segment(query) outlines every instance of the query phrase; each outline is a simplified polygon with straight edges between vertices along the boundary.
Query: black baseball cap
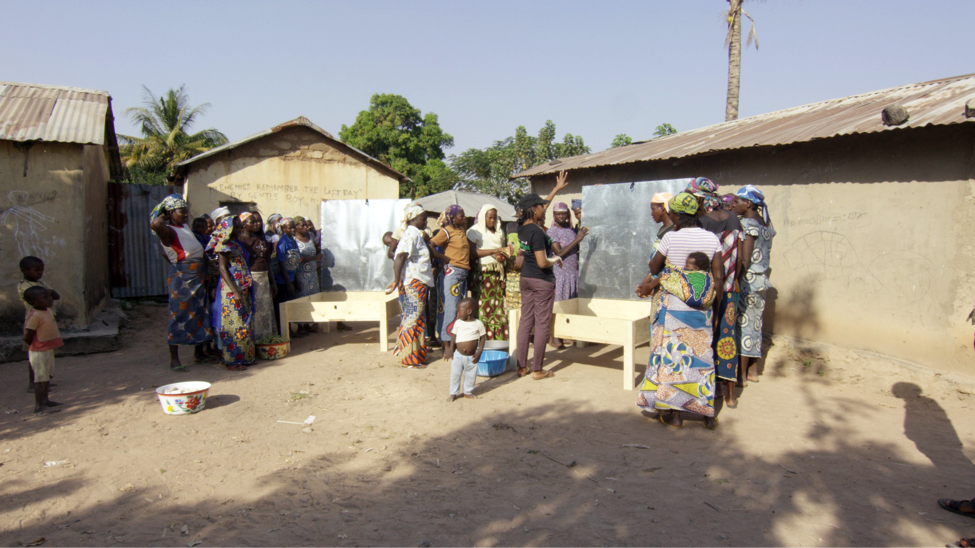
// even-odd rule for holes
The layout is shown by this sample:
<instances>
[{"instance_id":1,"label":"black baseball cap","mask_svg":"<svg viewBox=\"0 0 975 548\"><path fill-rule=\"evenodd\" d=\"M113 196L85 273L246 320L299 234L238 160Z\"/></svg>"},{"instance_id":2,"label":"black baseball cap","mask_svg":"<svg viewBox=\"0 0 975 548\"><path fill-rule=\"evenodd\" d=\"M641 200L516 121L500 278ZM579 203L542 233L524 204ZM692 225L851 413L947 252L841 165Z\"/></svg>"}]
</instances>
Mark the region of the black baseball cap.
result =
<instances>
[{"instance_id":1,"label":"black baseball cap","mask_svg":"<svg viewBox=\"0 0 975 548\"><path fill-rule=\"evenodd\" d=\"M538 195L534 193L530 193L522 198L517 205L517 207L524 211L528 209L537 205L545 205L549 203L548 201L544 200Z\"/></svg>"}]
</instances>

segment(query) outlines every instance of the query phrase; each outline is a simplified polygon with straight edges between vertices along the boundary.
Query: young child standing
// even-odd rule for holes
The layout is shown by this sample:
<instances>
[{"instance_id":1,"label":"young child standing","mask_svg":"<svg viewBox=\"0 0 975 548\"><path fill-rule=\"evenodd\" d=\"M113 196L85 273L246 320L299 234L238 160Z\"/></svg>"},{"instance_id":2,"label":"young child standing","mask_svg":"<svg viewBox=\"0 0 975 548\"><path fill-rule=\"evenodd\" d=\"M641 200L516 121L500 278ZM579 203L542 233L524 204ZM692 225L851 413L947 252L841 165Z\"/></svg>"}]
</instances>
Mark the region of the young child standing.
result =
<instances>
[{"instance_id":1,"label":"young child standing","mask_svg":"<svg viewBox=\"0 0 975 548\"><path fill-rule=\"evenodd\" d=\"M25 291L32 287L40 287L51 290L53 299L60 300L60 295L41 280L44 272L45 264L40 258L32 256L27 256L22 258L19 265L24 279L17 286L18 294L25 307L25 323L33 308L25 299ZM35 380L33 368L28 365L29 381L27 392L34 392L35 386ZM22 350L26 352L29 351L29 344L24 344ZM52 306L51 311L52 317L54 314L54 310Z\"/></svg>"},{"instance_id":2,"label":"young child standing","mask_svg":"<svg viewBox=\"0 0 975 548\"><path fill-rule=\"evenodd\" d=\"M461 397L472 399L476 398L472 393L475 384L477 365L484 347L486 336L486 328L480 320L473 318L476 304L473 298L467 297L458 302L456 319L447 328L447 332L450 336L450 341L445 345L444 354L444 361L452 359L450 381L450 395L447 401L453 401ZM464 388L462 394L460 385L462 373L464 378Z\"/></svg>"},{"instance_id":3,"label":"young child standing","mask_svg":"<svg viewBox=\"0 0 975 548\"><path fill-rule=\"evenodd\" d=\"M54 317L50 309L54 303L53 291L39 286L35 286L27 289L24 293L24 298L34 308L29 312L25 327L24 341L29 344L29 355L31 367L34 373L35 387L35 403L34 414L40 414L44 407L53 407L61 404L48 399L48 393L50 381L53 376L55 364L54 349L64 346Z\"/></svg>"}]
</instances>

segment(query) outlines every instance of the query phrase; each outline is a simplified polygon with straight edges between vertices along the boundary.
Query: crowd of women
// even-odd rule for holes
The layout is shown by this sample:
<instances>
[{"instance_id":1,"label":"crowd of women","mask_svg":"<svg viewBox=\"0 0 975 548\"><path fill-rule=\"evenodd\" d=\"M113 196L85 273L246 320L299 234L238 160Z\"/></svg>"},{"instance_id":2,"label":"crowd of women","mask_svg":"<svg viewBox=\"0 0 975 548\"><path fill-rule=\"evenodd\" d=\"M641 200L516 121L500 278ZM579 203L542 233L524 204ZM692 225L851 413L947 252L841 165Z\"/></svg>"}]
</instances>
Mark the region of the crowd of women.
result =
<instances>
[{"instance_id":1,"label":"crowd of women","mask_svg":"<svg viewBox=\"0 0 975 548\"><path fill-rule=\"evenodd\" d=\"M178 193L164 199L150 214L150 228L158 238L170 267L168 276L169 304L168 339L171 357L170 366L174 371L187 371L178 354L179 345L195 345L194 362L217 361L228 370L242 371L256 359L256 342L269 340L277 334L278 305L289 300L319 292L322 263L321 235L310 220L297 216L293 218L272 214L265 223L259 212L248 212L233 216L227 207L222 207L189 222L187 204ZM314 330L314 326L297 326L297 334Z\"/></svg>"},{"instance_id":2,"label":"crowd of women","mask_svg":"<svg viewBox=\"0 0 975 548\"><path fill-rule=\"evenodd\" d=\"M636 290L639 296L653 299L653 313L651 325L651 355L637 400L638 407L655 414L662 424L675 428L683 428L683 413L702 416L705 428L717 428L714 399L719 389L723 390L725 407L737 408L736 386L758 381L757 362L762 352L762 322L766 293L771 287L768 277L771 245L775 233L762 192L750 184L733 195L718 195L718 185L705 178L696 178L679 195L659 194L652 199L652 216L662 225L649 263L650 273ZM654 283L658 276L679 276L689 256L700 252L711 259L706 281L714 290L712 302L704 306L694 306L686 295L666 290Z\"/></svg>"},{"instance_id":3,"label":"crowd of women","mask_svg":"<svg viewBox=\"0 0 975 548\"><path fill-rule=\"evenodd\" d=\"M662 193L653 196L650 213L660 226L648 265L650 273L636 290L639 297L651 299L651 355L636 404L670 427L683 428L683 413L700 415L709 430L718 426L713 398L722 390L726 407L737 408L736 387L759 381L756 368L762 349L762 323L766 291L771 288L768 277L771 245L775 233L762 192L750 184L733 195L718 195L718 185L705 178L695 178L678 196ZM568 204L554 204L552 227L544 227L546 209L557 191L565 186L564 172L547 200L530 193L517 206L518 221L501 228L496 209L485 205L470 224L460 206L452 206L429 228L423 208L414 202L407 207L400 231L386 240L396 276L387 291L399 289L404 316L397 347L403 367L424 368L428 349L441 344L435 339L447 340L458 301L470 292L477 300L481 320L488 329L488 340L507 340L507 308L522 308L518 334L517 374L539 380L554 376L543 368L546 346L564 344L549 336L554 301L578 297L578 247L589 231L581 225L572 226ZM690 256L702 254L707 263L698 279L710 296L703 304L698 293L686 291L691 283L684 269ZM659 284L659 277L683 278L684 292L667 288L674 284ZM572 201L577 221L581 221L581 202ZM533 361L528 364L528 347L533 342Z\"/></svg>"},{"instance_id":4,"label":"crowd of women","mask_svg":"<svg viewBox=\"0 0 975 548\"><path fill-rule=\"evenodd\" d=\"M485 325L488 340L508 340L508 310L521 307L523 320L516 335L525 341L534 332L536 350L533 360L533 376L538 379L551 377L553 373L542 370L546 341L559 348L564 342L549 339L547 326L554 301L576 298L578 294L578 250L589 229L572 225L568 204L559 202L553 207L554 221L550 228L544 227L545 213L550 202L567 185L565 173L561 173L551 194L544 200L533 194L523 198L515 208L516 220L504 225L495 206L485 203L474 217L468 217L461 206L451 206L431 224L422 206L413 202L407 207L400 229L383 237L394 263L395 278L387 292L399 291L403 315L397 350L402 367L425 368L427 352L450 339L449 327L454 320L458 302L470 294L478 304L476 314ZM527 344L520 344L524 355L519 355L519 376L528 375ZM575 200L572 205L577 221L581 219L581 201ZM534 320L547 324L534 329Z\"/></svg>"},{"instance_id":5,"label":"crowd of women","mask_svg":"<svg viewBox=\"0 0 975 548\"><path fill-rule=\"evenodd\" d=\"M718 185L705 178L696 178L677 196L664 193L653 196L650 215L661 225L651 251L648 275L636 290L638 297L651 299L651 355L636 404L670 427L683 428L682 412L703 416L706 428L717 428L714 398L722 391L726 408L737 408L736 387L759 381L755 365L762 352L762 327L771 245L775 233L762 192L750 184L733 195L718 195ZM552 193L544 199L531 193L516 206L516 221L503 225L497 208L486 204L472 218L458 205L448 207L432 224L425 209L415 202L406 207L400 228L382 238L394 263L394 278L386 292L398 291L403 312L396 351L403 368L425 368L429 349L448 341L459 302L470 294L478 304L476 314L485 326L488 341L518 337L517 375L541 380L555 375L543 368L547 344L558 348L565 343L550 336L553 302L578 297L579 275L578 252L589 230L581 225L582 201L553 204L552 226L545 227L546 211L557 193L568 185L562 172ZM259 212L246 212L234 217L224 206L189 223L186 202L177 193L166 198L151 214L151 226L171 264L169 280L170 303L169 336L172 370L186 371L178 356L178 345L195 345L194 361L218 358L227 369L241 370L255 360L255 342L274 335L279 303L320 292L322 250L320 234L309 219L272 214L265 225ZM508 333L508 310L522 308L518 334ZM706 300L686 294L687 287L708 287ZM684 269L694 264L701 270L695 283ZM315 330L313 325L298 325L296 334ZM534 343L532 363L528 363L529 343ZM692 258L702 253L711 264Z\"/></svg>"}]
</instances>

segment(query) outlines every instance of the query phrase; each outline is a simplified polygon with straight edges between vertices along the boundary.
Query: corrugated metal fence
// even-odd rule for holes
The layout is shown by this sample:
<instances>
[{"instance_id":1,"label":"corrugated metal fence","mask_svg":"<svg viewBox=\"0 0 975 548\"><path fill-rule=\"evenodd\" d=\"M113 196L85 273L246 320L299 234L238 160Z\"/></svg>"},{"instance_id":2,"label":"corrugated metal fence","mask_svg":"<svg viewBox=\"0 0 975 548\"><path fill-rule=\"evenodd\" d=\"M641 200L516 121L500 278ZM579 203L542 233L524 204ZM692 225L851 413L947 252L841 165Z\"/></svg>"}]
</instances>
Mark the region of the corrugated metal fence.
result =
<instances>
[{"instance_id":1,"label":"corrugated metal fence","mask_svg":"<svg viewBox=\"0 0 975 548\"><path fill-rule=\"evenodd\" d=\"M168 291L166 280L168 264L161 255L158 239L149 229L149 215L153 208L168 195L181 190L177 187L169 186L108 183L110 280L112 297L123 298L166 295Z\"/></svg>"}]
</instances>

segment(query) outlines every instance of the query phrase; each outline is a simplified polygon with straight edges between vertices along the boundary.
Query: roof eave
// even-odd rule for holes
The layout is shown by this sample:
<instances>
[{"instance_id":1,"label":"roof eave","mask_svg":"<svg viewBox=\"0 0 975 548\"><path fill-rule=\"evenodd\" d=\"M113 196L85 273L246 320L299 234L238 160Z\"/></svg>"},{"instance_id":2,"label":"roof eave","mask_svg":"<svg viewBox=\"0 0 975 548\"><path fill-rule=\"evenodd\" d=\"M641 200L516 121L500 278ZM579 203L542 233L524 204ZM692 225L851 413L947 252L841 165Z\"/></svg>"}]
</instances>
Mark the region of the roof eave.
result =
<instances>
[{"instance_id":1,"label":"roof eave","mask_svg":"<svg viewBox=\"0 0 975 548\"><path fill-rule=\"evenodd\" d=\"M289 128L302 126L314 130L341 148L344 147L350 155L361 157L363 162L373 168L392 176L401 182L412 180L396 170L358 149L341 141L303 116L299 117L231 143L225 144L178 163L175 170L181 175L185 173L189 165L197 161L238 147Z\"/></svg>"}]
</instances>

